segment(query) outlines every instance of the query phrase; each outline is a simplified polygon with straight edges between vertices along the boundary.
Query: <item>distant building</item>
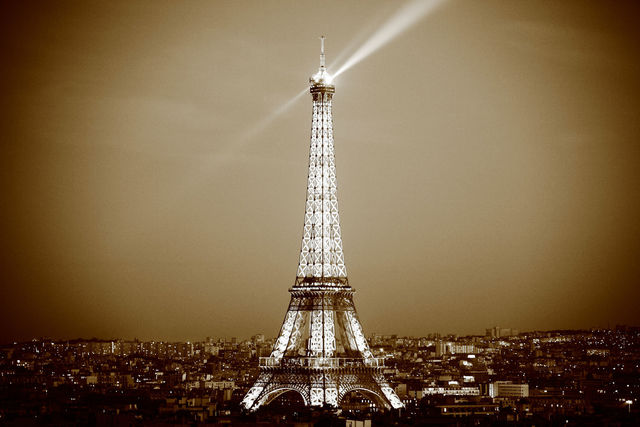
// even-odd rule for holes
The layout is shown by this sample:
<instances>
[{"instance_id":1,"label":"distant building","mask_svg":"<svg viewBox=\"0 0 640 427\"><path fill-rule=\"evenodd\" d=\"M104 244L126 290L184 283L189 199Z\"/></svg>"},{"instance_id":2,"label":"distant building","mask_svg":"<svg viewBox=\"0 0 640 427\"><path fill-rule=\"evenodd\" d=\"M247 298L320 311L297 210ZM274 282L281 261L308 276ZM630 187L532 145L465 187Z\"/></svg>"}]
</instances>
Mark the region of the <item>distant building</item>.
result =
<instances>
[{"instance_id":1,"label":"distant building","mask_svg":"<svg viewBox=\"0 0 640 427\"><path fill-rule=\"evenodd\" d=\"M399 383L395 388L396 393L397 395L402 397L407 395L407 384L405 383Z\"/></svg>"},{"instance_id":2,"label":"distant building","mask_svg":"<svg viewBox=\"0 0 640 427\"><path fill-rule=\"evenodd\" d=\"M475 353L475 346L472 344L447 343L448 353L453 354L470 354Z\"/></svg>"},{"instance_id":3,"label":"distant building","mask_svg":"<svg viewBox=\"0 0 640 427\"><path fill-rule=\"evenodd\" d=\"M468 354L475 353L475 346L472 344L462 344L454 342L447 342L439 340L435 342L436 357L440 357L446 354Z\"/></svg>"},{"instance_id":4,"label":"distant building","mask_svg":"<svg viewBox=\"0 0 640 427\"><path fill-rule=\"evenodd\" d=\"M480 391L478 387L471 387L449 386L445 387L439 386L441 387L427 387L422 390L423 395L432 395L455 396L480 396Z\"/></svg>"},{"instance_id":5,"label":"distant building","mask_svg":"<svg viewBox=\"0 0 640 427\"><path fill-rule=\"evenodd\" d=\"M510 381L496 381L496 382L489 384L489 393L490 397L520 398L529 397L529 384L515 384Z\"/></svg>"},{"instance_id":6,"label":"distant building","mask_svg":"<svg viewBox=\"0 0 640 427\"><path fill-rule=\"evenodd\" d=\"M519 330L510 328L502 328L495 326L496 327L486 329L485 334L487 338L499 338L506 337L515 336L519 335Z\"/></svg>"},{"instance_id":7,"label":"distant building","mask_svg":"<svg viewBox=\"0 0 640 427\"><path fill-rule=\"evenodd\" d=\"M214 356L218 356L220 351L220 350L219 346L210 343L206 343L204 346L204 350L205 352Z\"/></svg>"},{"instance_id":8,"label":"distant building","mask_svg":"<svg viewBox=\"0 0 640 427\"><path fill-rule=\"evenodd\" d=\"M498 412L498 404L482 403L477 404L471 403L457 403L459 404L442 405L436 406L440 410L440 414L444 416L458 417L479 416L487 416L496 415Z\"/></svg>"}]
</instances>

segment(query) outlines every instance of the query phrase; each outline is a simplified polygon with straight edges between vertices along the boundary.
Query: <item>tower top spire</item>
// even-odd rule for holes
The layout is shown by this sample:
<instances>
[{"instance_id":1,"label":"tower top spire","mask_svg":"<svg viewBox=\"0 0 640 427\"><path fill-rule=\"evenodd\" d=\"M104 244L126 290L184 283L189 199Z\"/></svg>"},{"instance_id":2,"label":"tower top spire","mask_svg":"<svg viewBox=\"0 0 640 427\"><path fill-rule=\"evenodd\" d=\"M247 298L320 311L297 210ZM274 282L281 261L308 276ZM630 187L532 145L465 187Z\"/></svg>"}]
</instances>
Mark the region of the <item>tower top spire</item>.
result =
<instances>
[{"instance_id":1,"label":"tower top spire","mask_svg":"<svg viewBox=\"0 0 640 427\"><path fill-rule=\"evenodd\" d=\"M309 81L312 88L320 89L322 91L326 91L329 89L333 90L332 81L332 76L327 72L325 64L325 56L324 45L325 37L321 35L320 39L321 43L320 60L320 66L317 73L310 77Z\"/></svg>"}]
</instances>

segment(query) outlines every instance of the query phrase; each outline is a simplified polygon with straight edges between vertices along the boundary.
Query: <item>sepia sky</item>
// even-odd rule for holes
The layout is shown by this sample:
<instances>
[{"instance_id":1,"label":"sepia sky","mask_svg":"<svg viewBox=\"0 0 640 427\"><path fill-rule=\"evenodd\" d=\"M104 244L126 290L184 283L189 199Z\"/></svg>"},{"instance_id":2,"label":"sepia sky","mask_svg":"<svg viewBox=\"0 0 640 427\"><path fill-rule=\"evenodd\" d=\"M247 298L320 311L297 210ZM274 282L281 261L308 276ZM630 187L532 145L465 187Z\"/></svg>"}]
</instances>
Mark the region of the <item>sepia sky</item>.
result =
<instances>
[{"instance_id":1,"label":"sepia sky","mask_svg":"<svg viewBox=\"0 0 640 427\"><path fill-rule=\"evenodd\" d=\"M298 260L304 212L311 112L310 95L296 98L318 66L319 36L324 33L330 73L398 13L401 2L323 1L57 1L53 2L3 2L1 15L0 238L0 342L43 336L187 340L215 336L277 335L286 310ZM434 8L411 27L396 29L387 41L335 79L334 124L341 220L347 269L365 332L421 336L430 332L478 334L495 325L523 330L600 327L620 323L640 325L640 12L632 3L597 1L451 1Z\"/></svg>"}]
</instances>

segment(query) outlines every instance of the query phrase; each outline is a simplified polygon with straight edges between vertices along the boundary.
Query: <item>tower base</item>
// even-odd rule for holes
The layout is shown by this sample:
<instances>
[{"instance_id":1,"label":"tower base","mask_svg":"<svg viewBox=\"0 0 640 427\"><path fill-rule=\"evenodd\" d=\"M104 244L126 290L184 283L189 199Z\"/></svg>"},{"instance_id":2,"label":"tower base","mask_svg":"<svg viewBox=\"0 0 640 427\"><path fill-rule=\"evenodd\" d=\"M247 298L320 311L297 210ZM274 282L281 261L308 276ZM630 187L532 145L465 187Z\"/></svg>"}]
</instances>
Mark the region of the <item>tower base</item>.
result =
<instances>
[{"instance_id":1,"label":"tower base","mask_svg":"<svg viewBox=\"0 0 640 427\"><path fill-rule=\"evenodd\" d=\"M261 372L258 378L243 400L241 405L246 409L252 411L265 404L269 403L285 392L294 391L300 395L307 406L318 407L326 405L338 407L344 396L353 391L358 391L376 403L378 407L387 409L404 407L401 402L382 374L381 368L363 365L362 360L350 362L344 359L343 364L353 363L353 366L341 366L329 369L325 366L316 368L310 367L299 367L289 366L285 367L261 368Z\"/></svg>"}]
</instances>

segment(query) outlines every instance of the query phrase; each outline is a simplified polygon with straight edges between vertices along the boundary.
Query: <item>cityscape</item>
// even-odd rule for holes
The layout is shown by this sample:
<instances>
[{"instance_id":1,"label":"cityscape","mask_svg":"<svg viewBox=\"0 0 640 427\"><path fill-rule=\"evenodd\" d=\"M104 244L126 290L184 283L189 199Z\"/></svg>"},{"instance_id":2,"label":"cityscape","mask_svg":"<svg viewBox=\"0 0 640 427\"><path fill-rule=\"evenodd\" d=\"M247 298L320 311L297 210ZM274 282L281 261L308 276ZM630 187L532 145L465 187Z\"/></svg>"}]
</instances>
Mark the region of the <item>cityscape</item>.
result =
<instances>
[{"instance_id":1,"label":"cityscape","mask_svg":"<svg viewBox=\"0 0 640 427\"><path fill-rule=\"evenodd\" d=\"M600 425L637 425L640 419L640 327L617 326L609 329L519 332L513 329L496 327L488 328L485 336L461 336L432 334L422 337L405 337L373 334L367 337L375 356L386 358L385 374L405 407L399 411L385 412L365 396L355 393L343 402L340 412L325 408L307 409L296 393L289 393L270 405L253 413L245 413L239 404L258 374L258 359L270 355L275 340L258 333L247 340L211 338L195 342L134 341L83 339L64 341L41 339L0 346L0 422L15 425L32 422L66 425L76 424L93 425L186 424L197 423L247 425L351 425L368 420L375 425L470 425Z\"/></svg>"},{"instance_id":2,"label":"cityscape","mask_svg":"<svg viewBox=\"0 0 640 427\"><path fill-rule=\"evenodd\" d=\"M640 69L636 4L524 3L495 0L483 5L442 0L373 1L365 8L355 2L251 2L135 3L60 3L13 5L1 19L9 66L2 84L10 109L4 144L0 145L0 285L0 425L110 426L201 425L320 427L421 426L640 426L640 358L639 277L640 153Z\"/></svg>"}]
</instances>

